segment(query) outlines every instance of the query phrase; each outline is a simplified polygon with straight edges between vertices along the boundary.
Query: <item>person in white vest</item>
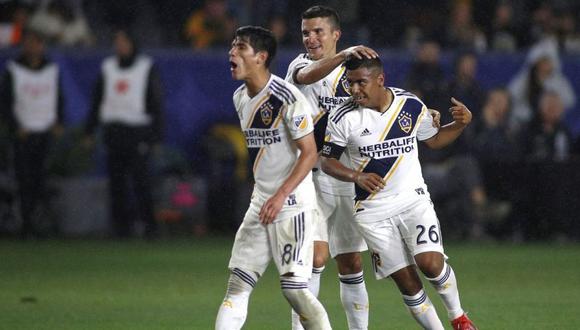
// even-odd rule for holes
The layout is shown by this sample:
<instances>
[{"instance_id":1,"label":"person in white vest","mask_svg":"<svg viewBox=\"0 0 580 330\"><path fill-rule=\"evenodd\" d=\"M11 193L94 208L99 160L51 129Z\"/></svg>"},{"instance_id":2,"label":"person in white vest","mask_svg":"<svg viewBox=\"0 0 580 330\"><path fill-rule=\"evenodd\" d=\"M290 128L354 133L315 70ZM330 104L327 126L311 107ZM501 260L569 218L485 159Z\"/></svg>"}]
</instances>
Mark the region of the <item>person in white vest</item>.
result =
<instances>
[{"instance_id":1,"label":"person in white vest","mask_svg":"<svg viewBox=\"0 0 580 330\"><path fill-rule=\"evenodd\" d=\"M160 80L151 58L138 53L134 40L127 31L119 30L114 35L115 56L107 57L102 64L101 71L93 95L92 107L85 127L86 141L92 145L92 137L99 123L103 128L103 138L108 158L107 163L109 179L110 202L114 233L119 238L126 238L132 236L134 232L130 204L130 187L134 188L140 219L145 223L144 235L148 238L155 238L157 234L157 226L155 221L148 162L152 148L161 141L162 121L162 97Z\"/></svg>"},{"instance_id":2,"label":"person in white vest","mask_svg":"<svg viewBox=\"0 0 580 330\"><path fill-rule=\"evenodd\" d=\"M26 30L23 37L21 54L15 59L8 61L5 72L0 83L0 106L6 122L13 138L14 162L15 174L18 185L22 223L20 235L24 238L30 238L40 235L34 224L39 206L47 204L45 185L47 174L45 170L51 139L53 134L61 135L63 119L63 94L60 86L59 71L57 64L50 61L45 52L45 43L42 35L36 31Z\"/></svg>"}]
</instances>

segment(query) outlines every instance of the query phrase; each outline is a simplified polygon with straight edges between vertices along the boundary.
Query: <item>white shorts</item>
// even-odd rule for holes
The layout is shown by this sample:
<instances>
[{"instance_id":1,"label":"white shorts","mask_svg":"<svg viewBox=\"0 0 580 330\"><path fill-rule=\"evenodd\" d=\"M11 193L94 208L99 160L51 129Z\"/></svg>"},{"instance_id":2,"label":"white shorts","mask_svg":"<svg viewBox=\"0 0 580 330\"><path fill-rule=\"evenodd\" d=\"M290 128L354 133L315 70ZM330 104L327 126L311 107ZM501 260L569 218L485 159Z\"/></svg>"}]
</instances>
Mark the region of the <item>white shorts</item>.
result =
<instances>
[{"instance_id":1,"label":"white shorts","mask_svg":"<svg viewBox=\"0 0 580 330\"><path fill-rule=\"evenodd\" d=\"M305 210L293 216L277 219L270 225L261 225L258 215L260 210L256 205L251 204L236 235L229 264L230 269L237 268L255 272L262 276L272 258L280 274L293 273L296 277L310 278L312 270L313 248L313 229L312 225L314 210Z\"/></svg>"},{"instance_id":2,"label":"white shorts","mask_svg":"<svg viewBox=\"0 0 580 330\"><path fill-rule=\"evenodd\" d=\"M319 221L326 223L318 228L327 228L326 240L329 244L330 257L334 258L338 255L348 253L367 251L367 246L354 221L353 212L354 201L352 197L329 194L321 191L317 191L318 209L320 218Z\"/></svg>"},{"instance_id":3,"label":"white shorts","mask_svg":"<svg viewBox=\"0 0 580 330\"><path fill-rule=\"evenodd\" d=\"M444 255L441 233L438 219L431 201L423 199L419 201L409 209L395 216L384 218L375 216L365 217L364 213L357 213L354 218L370 250L376 278L381 279L387 277L398 270L413 264L415 255L425 252L438 252Z\"/></svg>"}]
</instances>

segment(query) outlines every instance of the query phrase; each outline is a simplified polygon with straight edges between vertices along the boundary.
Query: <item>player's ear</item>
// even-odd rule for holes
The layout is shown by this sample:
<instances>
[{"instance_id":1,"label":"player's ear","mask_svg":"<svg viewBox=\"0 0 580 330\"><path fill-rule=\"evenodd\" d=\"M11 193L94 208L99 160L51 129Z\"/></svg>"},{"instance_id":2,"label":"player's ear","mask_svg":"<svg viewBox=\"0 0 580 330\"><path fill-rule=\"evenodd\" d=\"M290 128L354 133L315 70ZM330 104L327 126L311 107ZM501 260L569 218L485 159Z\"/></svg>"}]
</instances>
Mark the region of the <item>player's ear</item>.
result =
<instances>
[{"instance_id":1,"label":"player's ear","mask_svg":"<svg viewBox=\"0 0 580 330\"><path fill-rule=\"evenodd\" d=\"M338 41L340 38L342 34L341 30L339 29L334 29L333 32L334 37L335 41Z\"/></svg>"},{"instance_id":2,"label":"player's ear","mask_svg":"<svg viewBox=\"0 0 580 330\"><path fill-rule=\"evenodd\" d=\"M383 86L384 86L385 80L384 72L383 74L382 72L378 74L377 79L378 83Z\"/></svg>"},{"instance_id":3,"label":"player's ear","mask_svg":"<svg viewBox=\"0 0 580 330\"><path fill-rule=\"evenodd\" d=\"M257 54L257 63L260 64L260 65L265 63L269 55L266 51L259 51Z\"/></svg>"}]
</instances>

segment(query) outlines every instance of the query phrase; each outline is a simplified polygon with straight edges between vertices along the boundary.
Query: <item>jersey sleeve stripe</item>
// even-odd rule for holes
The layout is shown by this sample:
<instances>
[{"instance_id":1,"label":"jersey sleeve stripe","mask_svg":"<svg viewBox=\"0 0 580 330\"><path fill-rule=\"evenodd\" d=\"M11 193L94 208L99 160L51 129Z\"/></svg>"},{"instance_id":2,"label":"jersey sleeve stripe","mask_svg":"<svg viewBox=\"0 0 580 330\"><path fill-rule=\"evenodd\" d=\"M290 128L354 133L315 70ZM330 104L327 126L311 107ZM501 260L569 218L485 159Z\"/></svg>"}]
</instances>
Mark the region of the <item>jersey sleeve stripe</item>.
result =
<instances>
[{"instance_id":1,"label":"jersey sleeve stripe","mask_svg":"<svg viewBox=\"0 0 580 330\"><path fill-rule=\"evenodd\" d=\"M338 109L337 110L331 119L334 123L338 123L343 116L347 113L353 110L357 107L355 103L353 102L348 102L348 103Z\"/></svg>"},{"instance_id":2,"label":"jersey sleeve stripe","mask_svg":"<svg viewBox=\"0 0 580 330\"><path fill-rule=\"evenodd\" d=\"M270 92L275 96L285 103L291 103L287 95L272 85L270 87Z\"/></svg>"},{"instance_id":3,"label":"jersey sleeve stripe","mask_svg":"<svg viewBox=\"0 0 580 330\"><path fill-rule=\"evenodd\" d=\"M290 102L287 103L293 103L296 101L296 97L294 95L291 90L282 84L275 80L273 80L271 86L271 88L285 95L286 97Z\"/></svg>"}]
</instances>

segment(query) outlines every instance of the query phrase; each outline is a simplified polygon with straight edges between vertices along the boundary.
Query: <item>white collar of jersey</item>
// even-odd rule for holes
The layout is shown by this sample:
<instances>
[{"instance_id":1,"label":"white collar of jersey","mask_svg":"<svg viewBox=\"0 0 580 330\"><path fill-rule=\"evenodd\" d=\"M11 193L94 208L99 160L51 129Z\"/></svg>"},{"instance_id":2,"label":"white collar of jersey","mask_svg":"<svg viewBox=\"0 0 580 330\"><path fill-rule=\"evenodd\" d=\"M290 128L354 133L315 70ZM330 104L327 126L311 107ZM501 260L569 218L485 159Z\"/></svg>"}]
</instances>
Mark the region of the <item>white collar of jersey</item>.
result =
<instances>
[{"instance_id":1,"label":"white collar of jersey","mask_svg":"<svg viewBox=\"0 0 580 330\"><path fill-rule=\"evenodd\" d=\"M257 93L253 97L249 95L249 90L247 85L245 85L245 90L246 96L247 96L251 99L253 99L263 94L265 90L266 91L267 91L275 75L269 72L270 76L267 82L261 90Z\"/></svg>"}]
</instances>

